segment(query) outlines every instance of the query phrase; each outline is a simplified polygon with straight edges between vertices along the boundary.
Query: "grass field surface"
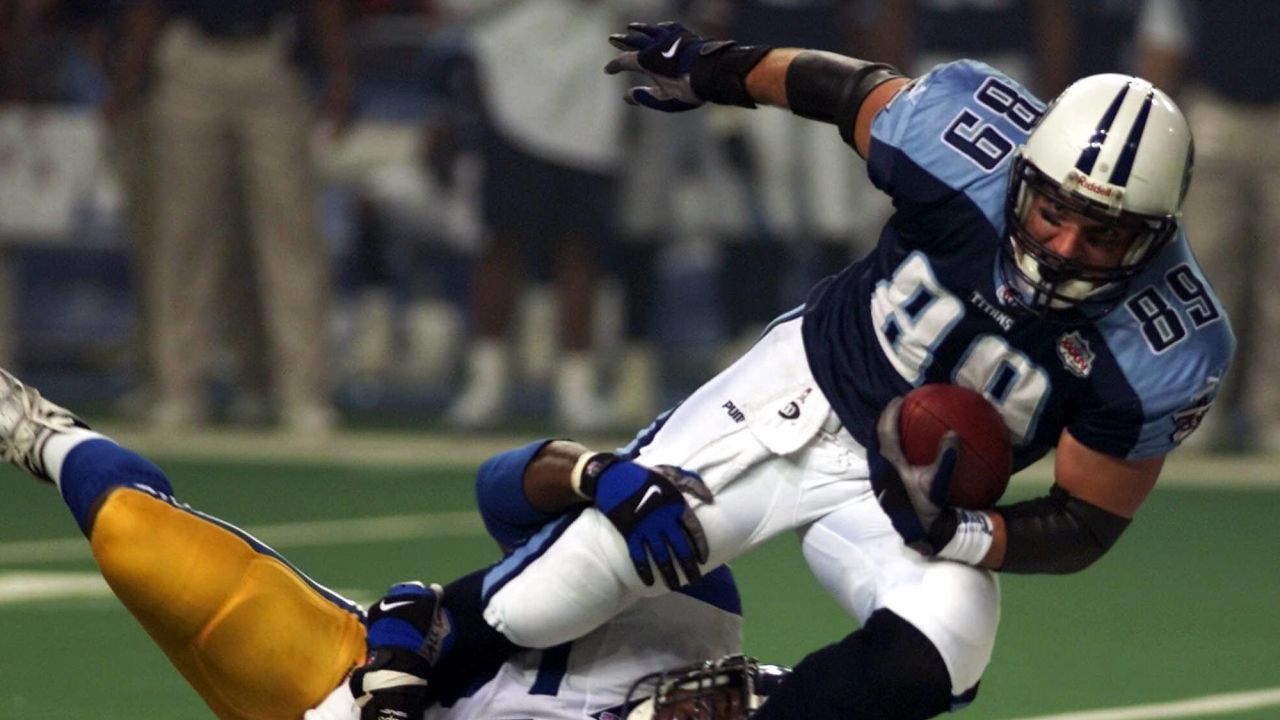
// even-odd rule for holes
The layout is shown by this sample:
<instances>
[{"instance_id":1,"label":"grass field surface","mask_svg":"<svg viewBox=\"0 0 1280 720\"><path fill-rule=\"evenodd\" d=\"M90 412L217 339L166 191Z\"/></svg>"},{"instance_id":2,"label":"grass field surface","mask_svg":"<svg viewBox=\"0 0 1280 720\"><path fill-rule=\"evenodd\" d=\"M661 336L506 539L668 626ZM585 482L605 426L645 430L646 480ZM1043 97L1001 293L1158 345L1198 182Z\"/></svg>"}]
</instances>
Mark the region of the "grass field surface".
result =
<instances>
[{"instance_id":1,"label":"grass field surface","mask_svg":"<svg viewBox=\"0 0 1280 720\"><path fill-rule=\"evenodd\" d=\"M958 717L1012 720L1141 720L1145 718L1222 718L1257 720L1280 717L1280 483L1274 460L1253 458L1228 462L1209 459L1174 464L1120 544L1092 569L1067 577L1003 577L1003 618L995 655L975 704ZM239 525L273 546L316 580L360 601L372 600L391 582L404 579L446 580L498 558L474 511L470 476L476 460L509 440L467 442L459 438L414 439L367 436L319 446L291 446L248 436L175 443L127 441L160 461L185 503ZM210 714L97 577L84 540L53 491L8 468L0 469L0 626L0 719L122 720L208 718ZM745 602L748 652L771 661L793 663L809 651L854 629L808 574L794 536L783 536L733 564ZM1014 485L1009 497L1030 497L1048 486L1042 467Z\"/></svg>"}]
</instances>

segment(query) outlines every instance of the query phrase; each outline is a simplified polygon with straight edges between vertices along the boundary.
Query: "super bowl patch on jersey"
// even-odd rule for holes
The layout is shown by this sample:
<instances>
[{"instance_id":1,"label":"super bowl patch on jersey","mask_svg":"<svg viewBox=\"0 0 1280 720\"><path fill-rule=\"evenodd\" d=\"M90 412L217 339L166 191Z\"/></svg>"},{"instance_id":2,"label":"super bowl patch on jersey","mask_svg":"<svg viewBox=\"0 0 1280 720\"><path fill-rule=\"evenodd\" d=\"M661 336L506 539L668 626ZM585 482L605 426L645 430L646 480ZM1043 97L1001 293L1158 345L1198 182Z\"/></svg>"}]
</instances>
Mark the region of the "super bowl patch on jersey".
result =
<instances>
[{"instance_id":1,"label":"super bowl patch on jersey","mask_svg":"<svg viewBox=\"0 0 1280 720\"><path fill-rule=\"evenodd\" d=\"M1087 377L1092 370L1095 354L1087 340L1077 330L1060 336L1057 346L1057 352L1065 368L1075 376L1083 378Z\"/></svg>"}]
</instances>

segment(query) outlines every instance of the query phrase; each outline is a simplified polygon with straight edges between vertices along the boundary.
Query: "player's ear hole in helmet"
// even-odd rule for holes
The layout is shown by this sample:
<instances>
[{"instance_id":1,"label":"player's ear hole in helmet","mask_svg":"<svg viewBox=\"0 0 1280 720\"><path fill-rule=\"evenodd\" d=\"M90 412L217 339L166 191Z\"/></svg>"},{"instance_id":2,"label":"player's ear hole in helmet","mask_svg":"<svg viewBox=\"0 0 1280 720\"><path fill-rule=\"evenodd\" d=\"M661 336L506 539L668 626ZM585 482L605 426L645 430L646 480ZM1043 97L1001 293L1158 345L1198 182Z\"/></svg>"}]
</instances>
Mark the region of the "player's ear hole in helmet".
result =
<instances>
[{"instance_id":1,"label":"player's ear hole in helmet","mask_svg":"<svg viewBox=\"0 0 1280 720\"><path fill-rule=\"evenodd\" d=\"M753 658L741 655L734 655L677 669L649 674L639 679L628 693L626 707L630 708L625 720L746 720L755 711L791 671L783 666L761 664Z\"/></svg>"},{"instance_id":2,"label":"player's ear hole in helmet","mask_svg":"<svg viewBox=\"0 0 1280 720\"><path fill-rule=\"evenodd\" d=\"M1038 314L1072 308L1088 311L1104 310L1121 297L1132 279L1174 239L1191 172L1194 152L1191 131L1180 110L1167 95L1143 79L1107 73L1083 78L1070 86L1052 102L1013 159L1006 203L1007 243L1002 247L1001 280L1013 290L1009 298ZM1091 264L1076 257L1059 254L1028 230L1029 214L1047 202L1054 210L1089 225L1093 232L1128 244L1114 264Z\"/></svg>"}]
</instances>

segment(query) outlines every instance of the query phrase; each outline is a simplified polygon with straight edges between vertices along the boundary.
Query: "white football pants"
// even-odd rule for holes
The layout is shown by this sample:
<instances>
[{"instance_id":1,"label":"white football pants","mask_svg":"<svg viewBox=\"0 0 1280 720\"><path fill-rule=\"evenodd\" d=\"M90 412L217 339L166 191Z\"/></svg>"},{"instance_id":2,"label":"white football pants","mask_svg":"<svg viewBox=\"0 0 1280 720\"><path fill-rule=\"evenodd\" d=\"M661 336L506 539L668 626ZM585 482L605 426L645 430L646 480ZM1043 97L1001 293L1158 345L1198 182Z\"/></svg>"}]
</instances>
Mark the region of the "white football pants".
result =
<instances>
[{"instance_id":1,"label":"white football pants","mask_svg":"<svg viewBox=\"0 0 1280 720\"><path fill-rule=\"evenodd\" d=\"M638 461L645 465L672 464L698 472L715 494L715 503L694 505L710 545L709 568L721 565L786 530L800 531L804 556L818 579L849 613L864 622L875 609L888 608L920 629L938 648L950 672L954 694L965 692L979 680L991 656L999 614L999 590L994 573L949 561L928 560L906 547L872 495L865 450L843 429L815 383L805 358L798 317L776 324L750 351L683 402L640 449ZM646 588L634 570L623 539L602 514L588 509L571 522L539 535L490 572L486 580L486 620L515 643L527 647L547 647L574 639L597 627L639 597L667 591L660 582Z\"/></svg>"}]
</instances>

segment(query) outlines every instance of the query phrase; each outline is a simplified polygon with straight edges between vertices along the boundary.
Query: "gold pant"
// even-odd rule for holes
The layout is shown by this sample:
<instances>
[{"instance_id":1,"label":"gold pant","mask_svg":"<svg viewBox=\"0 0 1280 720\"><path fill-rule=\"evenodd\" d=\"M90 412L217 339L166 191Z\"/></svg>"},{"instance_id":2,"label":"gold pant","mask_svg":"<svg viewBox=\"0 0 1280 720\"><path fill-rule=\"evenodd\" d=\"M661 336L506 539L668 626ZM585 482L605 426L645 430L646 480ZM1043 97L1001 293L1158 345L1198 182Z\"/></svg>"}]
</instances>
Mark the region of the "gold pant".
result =
<instances>
[{"instance_id":1,"label":"gold pant","mask_svg":"<svg viewBox=\"0 0 1280 720\"><path fill-rule=\"evenodd\" d=\"M96 514L90 539L95 559L112 590L219 718L226 720L276 720L301 717L304 711L318 704L363 657L365 650L365 628L355 611L333 602L281 559L259 551L245 538L211 520L139 491L123 488L111 492Z\"/></svg>"}]
</instances>

